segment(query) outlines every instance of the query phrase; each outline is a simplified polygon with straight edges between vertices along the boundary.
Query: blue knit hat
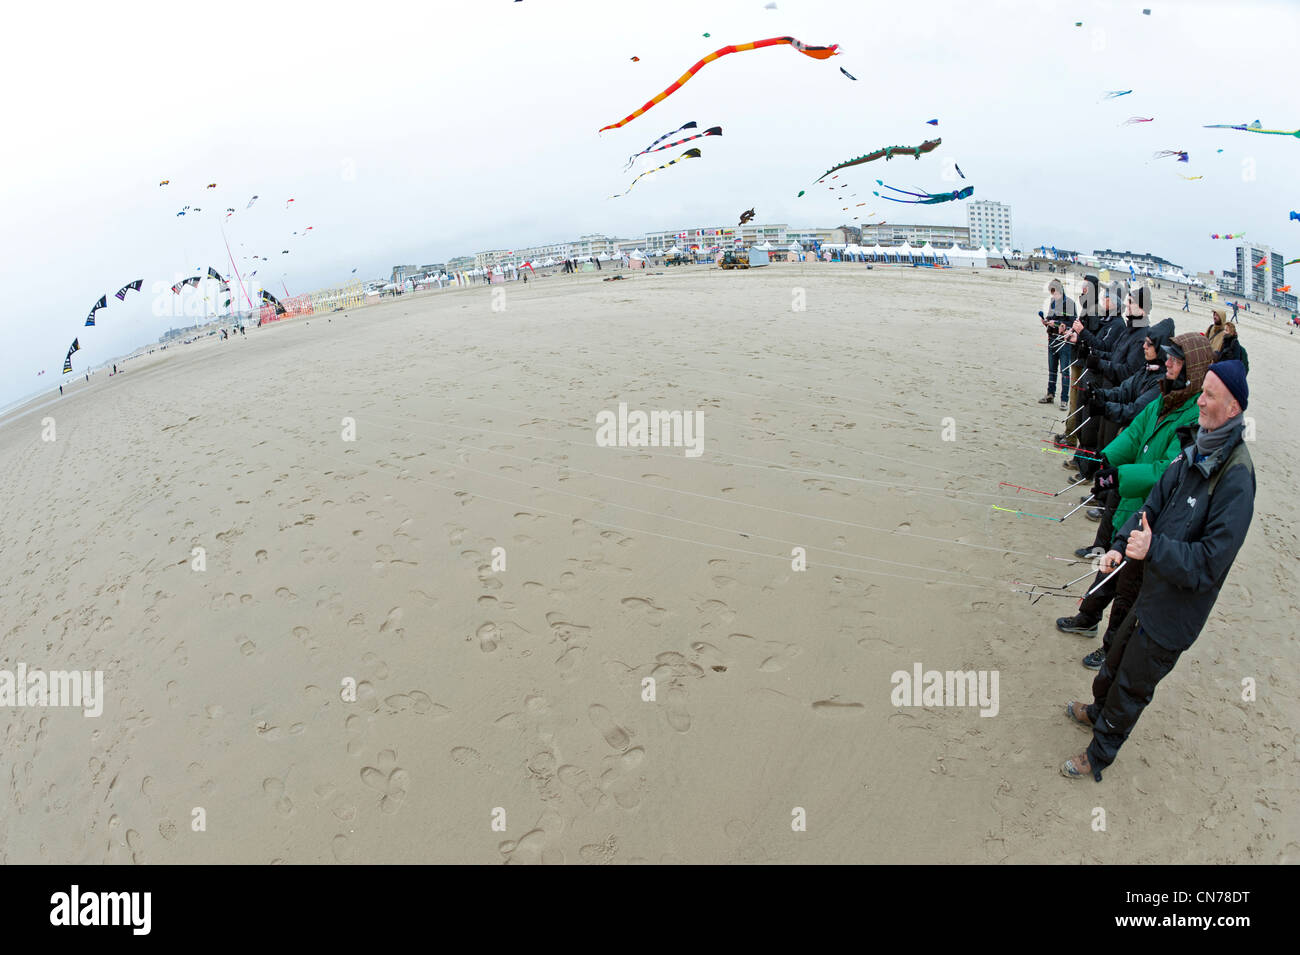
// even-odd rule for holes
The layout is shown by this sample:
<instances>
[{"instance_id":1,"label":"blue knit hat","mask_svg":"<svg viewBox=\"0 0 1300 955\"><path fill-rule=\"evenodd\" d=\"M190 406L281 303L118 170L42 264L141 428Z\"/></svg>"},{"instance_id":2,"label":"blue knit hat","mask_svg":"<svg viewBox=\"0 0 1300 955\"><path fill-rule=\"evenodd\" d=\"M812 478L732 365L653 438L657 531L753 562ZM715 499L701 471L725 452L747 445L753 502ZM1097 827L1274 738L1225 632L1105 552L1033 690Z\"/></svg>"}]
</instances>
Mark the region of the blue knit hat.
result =
<instances>
[{"instance_id":1,"label":"blue knit hat","mask_svg":"<svg viewBox=\"0 0 1300 955\"><path fill-rule=\"evenodd\" d=\"M1237 401L1243 411L1247 408L1249 391L1246 372L1242 363L1238 360L1225 360L1211 365L1208 370L1216 375Z\"/></svg>"}]
</instances>

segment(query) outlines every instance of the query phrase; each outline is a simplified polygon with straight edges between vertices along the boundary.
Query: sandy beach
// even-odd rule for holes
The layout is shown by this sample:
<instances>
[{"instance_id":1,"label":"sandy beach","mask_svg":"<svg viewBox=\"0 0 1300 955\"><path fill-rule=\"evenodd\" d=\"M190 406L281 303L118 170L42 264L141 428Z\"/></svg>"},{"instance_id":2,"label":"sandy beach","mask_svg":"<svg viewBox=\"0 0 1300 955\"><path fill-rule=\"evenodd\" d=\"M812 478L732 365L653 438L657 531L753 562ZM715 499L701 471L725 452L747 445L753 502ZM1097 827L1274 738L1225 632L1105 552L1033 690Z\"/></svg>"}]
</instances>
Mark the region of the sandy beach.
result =
<instances>
[{"instance_id":1,"label":"sandy beach","mask_svg":"<svg viewBox=\"0 0 1300 955\"><path fill-rule=\"evenodd\" d=\"M1090 542L1096 527L1079 512L1062 524L993 510L993 504L1058 517L1080 501L999 489L1000 480L1054 491L1069 482L1058 455L1044 452L1055 414L1044 405L1043 273L885 268L813 263L730 272L707 268L554 276L506 287L441 290L250 331L247 338L159 352L67 395L1 419L0 666L104 671L104 714L48 706L0 710L5 757L2 863L935 863L1293 863L1300 860L1300 732L1296 488L1299 406L1292 384L1300 343L1277 318L1241 312L1241 343L1249 350L1258 490L1253 525L1204 632L1157 693L1104 783L1065 781L1057 767L1088 742L1061 710L1092 682L1079 660L1097 641L1057 632L1052 621L1075 604L1013 594L1014 581L1060 584L1088 569L1049 560ZM894 705L890 674L922 669L997 671L997 710ZM596 416L620 407L700 412L702 449L598 445ZM1173 316L1179 332L1205 330L1210 310L1167 286L1156 294L1155 319ZM1242 701L1242 679L1256 681L1257 699Z\"/></svg>"}]
</instances>

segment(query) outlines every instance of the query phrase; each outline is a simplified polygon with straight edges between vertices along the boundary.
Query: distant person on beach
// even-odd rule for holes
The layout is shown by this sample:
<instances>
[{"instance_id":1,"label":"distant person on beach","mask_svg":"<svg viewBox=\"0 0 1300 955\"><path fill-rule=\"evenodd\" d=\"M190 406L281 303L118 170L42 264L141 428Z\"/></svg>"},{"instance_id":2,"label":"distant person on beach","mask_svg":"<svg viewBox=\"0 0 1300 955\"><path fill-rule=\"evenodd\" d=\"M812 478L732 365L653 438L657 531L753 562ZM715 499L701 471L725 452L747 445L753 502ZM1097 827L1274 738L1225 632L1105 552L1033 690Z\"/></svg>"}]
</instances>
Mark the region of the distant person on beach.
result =
<instances>
[{"instance_id":1,"label":"distant person on beach","mask_svg":"<svg viewBox=\"0 0 1300 955\"><path fill-rule=\"evenodd\" d=\"M1185 291L1185 299L1184 304L1182 307L1182 311L1190 311L1189 302L1189 293Z\"/></svg>"},{"instance_id":2,"label":"distant person on beach","mask_svg":"<svg viewBox=\"0 0 1300 955\"><path fill-rule=\"evenodd\" d=\"M1212 352L1216 353L1220 350L1226 327L1226 312L1218 308L1212 308L1212 315L1213 321L1204 333L1209 342Z\"/></svg>"},{"instance_id":3,"label":"distant person on beach","mask_svg":"<svg viewBox=\"0 0 1300 955\"><path fill-rule=\"evenodd\" d=\"M1231 304L1233 311L1233 320L1236 321L1238 317L1239 306L1237 301L1233 301Z\"/></svg>"},{"instance_id":4,"label":"distant person on beach","mask_svg":"<svg viewBox=\"0 0 1300 955\"><path fill-rule=\"evenodd\" d=\"M1257 479L1244 436L1244 417L1249 391L1242 364L1227 360L1209 367L1197 403L1200 412L1194 440L1164 472L1139 510L1128 519L1102 560L1102 569L1110 573L1125 560L1144 563L1142 587L1093 682L1093 704L1071 701L1066 706L1068 718L1092 730L1092 741L1086 751L1065 761L1060 772L1071 779L1091 775L1099 782L1154 696L1155 688L1200 635L1245 538L1252 519Z\"/></svg>"},{"instance_id":5,"label":"distant person on beach","mask_svg":"<svg viewBox=\"0 0 1300 955\"><path fill-rule=\"evenodd\" d=\"M60 395L62 396L64 392L63 391L63 387L61 384L59 387Z\"/></svg>"}]
</instances>

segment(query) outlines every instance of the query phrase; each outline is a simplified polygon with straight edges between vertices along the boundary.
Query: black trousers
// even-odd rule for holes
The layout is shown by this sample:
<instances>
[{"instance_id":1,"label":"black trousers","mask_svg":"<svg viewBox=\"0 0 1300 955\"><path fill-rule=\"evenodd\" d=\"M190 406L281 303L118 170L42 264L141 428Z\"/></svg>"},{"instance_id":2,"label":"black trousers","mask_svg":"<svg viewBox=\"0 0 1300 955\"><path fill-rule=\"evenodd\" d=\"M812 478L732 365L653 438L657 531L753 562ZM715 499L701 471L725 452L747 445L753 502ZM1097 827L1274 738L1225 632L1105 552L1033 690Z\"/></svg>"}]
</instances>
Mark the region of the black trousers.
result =
<instances>
[{"instance_id":1,"label":"black trousers","mask_svg":"<svg viewBox=\"0 0 1300 955\"><path fill-rule=\"evenodd\" d=\"M1108 642L1135 602L1141 586L1143 563L1139 561L1129 561L1119 572L1093 594L1084 597L1077 612L1091 622L1100 621L1104 615L1106 607L1114 601L1111 613L1111 622L1103 640L1103 650L1108 646ZM1093 583L1093 588L1107 577L1106 573L1098 572Z\"/></svg>"},{"instance_id":2,"label":"black trousers","mask_svg":"<svg viewBox=\"0 0 1300 955\"><path fill-rule=\"evenodd\" d=\"M1096 780L1101 781L1101 772L1113 762L1146 706L1150 703L1157 685L1173 668L1182 652L1166 649L1153 641L1132 614L1115 635L1106 659L1094 680L1094 702L1086 708L1093 725L1093 739L1086 751Z\"/></svg>"}]
</instances>

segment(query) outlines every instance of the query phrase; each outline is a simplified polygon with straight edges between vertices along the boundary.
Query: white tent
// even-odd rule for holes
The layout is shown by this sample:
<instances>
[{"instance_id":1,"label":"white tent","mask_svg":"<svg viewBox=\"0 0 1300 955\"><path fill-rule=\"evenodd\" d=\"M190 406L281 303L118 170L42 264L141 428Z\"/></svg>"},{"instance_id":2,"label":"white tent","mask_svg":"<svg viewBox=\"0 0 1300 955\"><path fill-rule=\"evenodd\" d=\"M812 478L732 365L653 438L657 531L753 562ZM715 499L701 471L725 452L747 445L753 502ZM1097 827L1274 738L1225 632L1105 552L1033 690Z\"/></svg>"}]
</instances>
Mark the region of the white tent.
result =
<instances>
[{"instance_id":1,"label":"white tent","mask_svg":"<svg viewBox=\"0 0 1300 955\"><path fill-rule=\"evenodd\" d=\"M756 247L760 250L767 251L771 251L775 248L769 240Z\"/></svg>"},{"instance_id":2,"label":"white tent","mask_svg":"<svg viewBox=\"0 0 1300 955\"><path fill-rule=\"evenodd\" d=\"M791 242L791 244L787 247L787 251L794 252L802 252L803 250L801 246L798 242Z\"/></svg>"},{"instance_id":3,"label":"white tent","mask_svg":"<svg viewBox=\"0 0 1300 955\"><path fill-rule=\"evenodd\" d=\"M987 267L987 252L982 246L979 250L964 249L955 243L950 249L940 251L948 256L949 262L952 266Z\"/></svg>"},{"instance_id":4,"label":"white tent","mask_svg":"<svg viewBox=\"0 0 1300 955\"><path fill-rule=\"evenodd\" d=\"M664 255L681 255L681 251L675 244L665 252Z\"/></svg>"},{"instance_id":5,"label":"white tent","mask_svg":"<svg viewBox=\"0 0 1300 955\"><path fill-rule=\"evenodd\" d=\"M645 259L646 257L645 253L637 247L631 254L631 258L640 259Z\"/></svg>"}]
</instances>

